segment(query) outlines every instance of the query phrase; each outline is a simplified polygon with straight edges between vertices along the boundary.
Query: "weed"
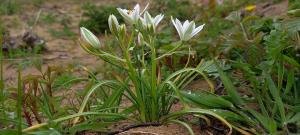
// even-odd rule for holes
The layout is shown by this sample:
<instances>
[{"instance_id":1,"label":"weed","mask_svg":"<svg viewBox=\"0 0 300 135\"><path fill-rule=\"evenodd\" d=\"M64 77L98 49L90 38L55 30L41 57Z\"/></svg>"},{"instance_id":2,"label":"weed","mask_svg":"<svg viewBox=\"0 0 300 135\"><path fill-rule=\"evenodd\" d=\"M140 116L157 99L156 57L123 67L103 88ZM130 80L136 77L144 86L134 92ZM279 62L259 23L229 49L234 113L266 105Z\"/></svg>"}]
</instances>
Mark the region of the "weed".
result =
<instances>
[{"instance_id":1,"label":"weed","mask_svg":"<svg viewBox=\"0 0 300 135\"><path fill-rule=\"evenodd\" d=\"M71 31L69 27L68 26L64 26L62 30L49 29L48 31L53 37L58 38L73 38L75 35L75 33Z\"/></svg>"},{"instance_id":2,"label":"weed","mask_svg":"<svg viewBox=\"0 0 300 135\"><path fill-rule=\"evenodd\" d=\"M0 2L0 14L9 15L11 15L17 13L20 7L19 3L15 0L4 0Z\"/></svg>"},{"instance_id":3,"label":"weed","mask_svg":"<svg viewBox=\"0 0 300 135\"><path fill-rule=\"evenodd\" d=\"M46 13L41 16L41 21L47 24L52 24L56 22L57 20L56 19L56 15L50 12L48 13Z\"/></svg>"},{"instance_id":4,"label":"weed","mask_svg":"<svg viewBox=\"0 0 300 135\"><path fill-rule=\"evenodd\" d=\"M87 18L85 19L80 21L79 27L85 27L89 29L93 32L97 34L103 33L108 30L108 22L107 18L112 14L117 14L117 9L111 6L96 6L90 3L85 3L82 8L86 11L83 13L83 17ZM118 20L119 19L121 18L120 15L117 15Z\"/></svg>"},{"instance_id":5,"label":"weed","mask_svg":"<svg viewBox=\"0 0 300 135\"><path fill-rule=\"evenodd\" d=\"M215 95L215 93L200 92L192 94L184 93L187 101L208 109L214 109L216 113L220 115L230 122L236 130L242 133L277 134L297 134L299 131L294 130L295 127L299 128L298 118L298 111L293 108L299 108L299 95L298 91L299 87L298 81L300 64L297 55L297 47L300 39L296 38L299 31L297 27L300 23L293 19L284 21L280 20L262 19L258 19L258 17L249 16L244 18L235 17L231 15L228 19L235 21L240 31L236 30L233 35L225 40L227 45L232 45L229 52L229 62L234 70L241 71L242 77L249 83L243 84L239 77L237 81L248 94L245 96L240 95L232 80L232 76L225 73L220 67L218 70L226 91L226 95ZM257 109L250 106L254 104L257 105ZM217 102L207 102L209 101L219 101Z\"/></svg>"},{"instance_id":6,"label":"weed","mask_svg":"<svg viewBox=\"0 0 300 135\"><path fill-rule=\"evenodd\" d=\"M57 90L62 87L66 89L69 89L72 85L69 83L66 82L70 82L68 81L73 80L77 78L71 73L63 73L63 74L57 77L53 84L53 89Z\"/></svg>"},{"instance_id":7,"label":"weed","mask_svg":"<svg viewBox=\"0 0 300 135\"><path fill-rule=\"evenodd\" d=\"M46 1L44 0L33 0L31 1L34 6L39 7Z\"/></svg>"},{"instance_id":8,"label":"weed","mask_svg":"<svg viewBox=\"0 0 300 135\"><path fill-rule=\"evenodd\" d=\"M172 0L166 0L164 1L156 0L155 3L154 9L153 10L162 13L160 12L164 12L168 17L172 15L173 16L181 20L193 19L196 17L190 15L197 15L196 13L199 7L196 6L189 1L187 0L180 1ZM181 6L178 6L179 5Z\"/></svg>"}]
</instances>

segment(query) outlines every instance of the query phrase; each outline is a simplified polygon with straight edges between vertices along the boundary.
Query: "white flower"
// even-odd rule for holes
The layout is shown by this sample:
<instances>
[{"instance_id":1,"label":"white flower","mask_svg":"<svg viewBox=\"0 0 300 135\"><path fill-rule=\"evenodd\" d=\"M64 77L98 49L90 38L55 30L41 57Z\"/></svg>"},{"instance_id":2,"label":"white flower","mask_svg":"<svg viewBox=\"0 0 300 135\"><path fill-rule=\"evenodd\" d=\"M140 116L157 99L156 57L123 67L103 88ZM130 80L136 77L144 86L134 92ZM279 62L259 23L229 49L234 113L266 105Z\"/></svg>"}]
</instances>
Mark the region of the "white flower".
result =
<instances>
[{"instance_id":1,"label":"white flower","mask_svg":"<svg viewBox=\"0 0 300 135\"><path fill-rule=\"evenodd\" d=\"M144 18L141 17L141 20L144 26L144 27L148 27L149 25L154 27L154 29L157 27L160 22L164 17L164 15L160 14L153 18L150 14L146 11L144 15Z\"/></svg>"},{"instance_id":2,"label":"white flower","mask_svg":"<svg viewBox=\"0 0 300 135\"><path fill-rule=\"evenodd\" d=\"M91 32L87 29L83 27L80 28L81 37L85 42L89 44L95 48L100 48L100 42L96 36Z\"/></svg>"},{"instance_id":3,"label":"white flower","mask_svg":"<svg viewBox=\"0 0 300 135\"><path fill-rule=\"evenodd\" d=\"M143 11L141 13L140 10L140 5L138 4L136 4L133 10L130 10L118 8L117 9L121 15L125 20L127 23L131 24L135 24L138 20L139 19L141 14L147 9L148 5L147 3L147 5Z\"/></svg>"},{"instance_id":4,"label":"white flower","mask_svg":"<svg viewBox=\"0 0 300 135\"><path fill-rule=\"evenodd\" d=\"M178 33L180 38L182 41L186 41L190 39L202 30L205 24L202 25L196 28L195 25L194 21L189 22L191 21L186 20L183 24L176 18L175 22L172 17L172 22L176 29Z\"/></svg>"},{"instance_id":5,"label":"white flower","mask_svg":"<svg viewBox=\"0 0 300 135\"><path fill-rule=\"evenodd\" d=\"M117 33L119 31L120 27L119 23L117 19L114 15L110 15L108 20L109 28L112 33Z\"/></svg>"}]
</instances>

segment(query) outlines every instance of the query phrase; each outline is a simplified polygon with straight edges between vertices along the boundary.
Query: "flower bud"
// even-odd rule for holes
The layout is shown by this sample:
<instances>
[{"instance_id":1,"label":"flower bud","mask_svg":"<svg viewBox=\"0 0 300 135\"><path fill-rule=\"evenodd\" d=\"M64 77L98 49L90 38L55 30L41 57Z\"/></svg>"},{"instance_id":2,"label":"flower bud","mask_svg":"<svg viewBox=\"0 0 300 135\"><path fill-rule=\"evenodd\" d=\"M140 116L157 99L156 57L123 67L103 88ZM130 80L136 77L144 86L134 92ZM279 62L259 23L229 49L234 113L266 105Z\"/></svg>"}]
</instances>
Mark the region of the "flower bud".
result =
<instances>
[{"instance_id":1,"label":"flower bud","mask_svg":"<svg viewBox=\"0 0 300 135\"><path fill-rule=\"evenodd\" d=\"M112 33L116 35L118 32L120 26L117 19L114 15L110 15L108 20L109 28Z\"/></svg>"},{"instance_id":2,"label":"flower bud","mask_svg":"<svg viewBox=\"0 0 300 135\"><path fill-rule=\"evenodd\" d=\"M83 41L87 43L93 47L98 49L99 47L100 49L100 42L96 36L90 31L87 29L83 27L81 27L80 30L80 32L82 40Z\"/></svg>"},{"instance_id":3,"label":"flower bud","mask_svg":"<svg viewBox=\"0 0 300 135\"><path fill-rule=\"evenodd\" d=\"M121 24L123 25L120 25L119 30L120 37L122 38L122 39L126 37L126 28L125 24Z\"/></svg>"},{"instance_id":4,"label":"flower bud","mask_svg":"<svg viewBox=\"0 0 300 135\"><path fill-rule=\"evenodd\" d=\"M138 45L140 45L140 46L144 44L144 39L142 34L140 32L138 35Z\"/></svg>"}]
</instances>

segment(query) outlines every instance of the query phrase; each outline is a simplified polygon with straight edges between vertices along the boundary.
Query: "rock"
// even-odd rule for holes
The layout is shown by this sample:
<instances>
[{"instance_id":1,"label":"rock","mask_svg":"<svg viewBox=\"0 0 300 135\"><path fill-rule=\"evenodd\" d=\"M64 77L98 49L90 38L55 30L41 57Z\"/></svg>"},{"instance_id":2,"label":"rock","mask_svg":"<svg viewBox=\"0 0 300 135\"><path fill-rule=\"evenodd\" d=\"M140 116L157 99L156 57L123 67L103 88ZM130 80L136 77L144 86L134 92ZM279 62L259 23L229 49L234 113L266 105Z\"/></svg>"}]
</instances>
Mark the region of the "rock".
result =
<instances>
[{"instance_id":1,"label":"rock","mask_svg":"<svg viewBox=\"0 0 300 135\"><path fill-rule=\"evenodd\" d=\"M2 48L4 52L6 52L11 49L15 49L19 47L18 46L16 38L10 36L10 33L8 31L4 31L2 34L1 32L2 36L2 40L3 38L2 44Z\"/></svg>"},{"instance_id":2,"label":"rock","mask_svg":"<svg viewBox=\"0 0 300 135\"><path fill-rule=\"evenodd\" d=\"M41 46L42 49L45 49L45 40L44 40L35 33L31 31L26 31L28 32L25 32L22 38L23 41L26 45L26 49L27 47L34 48L40 46Z\"/></svg>"},{"instance_id":3,"label":"rock","mask_svg":"<svg viewBox=\"0 0 300 135\"><path fill-rule=\"evenodd\" d=\"M44 40L35 33L31 31L28 31L23 34L24 35L15 36L17 37L12 37L9 32L10 31L5 31L1 33L3 38L2 44L2 48L4 52L8 52L9 50L20 49L33 49L37 47L40 50L45 50L45 40Z\"/></svg>"},{"instance_id":4,"label":"rock","mask_svg":"<svg viewBox=\"0 0 300 135\"><path fill-rule=\"evenodd\" d=\"M259 4L258 3L257 8L255 13L259 16L266 17L273 17L287 14L288 8L288 0L285 0L281 2L276 4L266 3Z\"/></svg>"}]
</instances>

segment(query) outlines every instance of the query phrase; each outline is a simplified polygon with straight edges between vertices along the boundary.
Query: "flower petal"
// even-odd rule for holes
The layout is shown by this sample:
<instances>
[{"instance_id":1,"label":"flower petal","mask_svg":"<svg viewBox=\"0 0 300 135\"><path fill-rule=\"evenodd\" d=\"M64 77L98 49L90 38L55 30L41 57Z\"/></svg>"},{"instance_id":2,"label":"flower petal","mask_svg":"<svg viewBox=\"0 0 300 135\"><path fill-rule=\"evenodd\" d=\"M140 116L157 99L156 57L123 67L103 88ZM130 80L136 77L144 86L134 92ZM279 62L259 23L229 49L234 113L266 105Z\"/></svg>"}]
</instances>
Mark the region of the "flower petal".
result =
<instances>
[{"instance_id":1,"label":"flower petal","mask_svg":"<svg viewBox=\"0 0 300 135\"><path fill-rule=\"evenodd\" d=\"M183 32L185 33L190 24L190 23L187 19L183 24L182 28L183 26Z\"/></svg>"},{"instance_id":2,"label":"flower petal","mask_svg":"<svg viewBox=\"0 0 300 135\"><path fill-rule=\"evenodd\" d=\"M153 20L150 14L146 11L144 15L144 17L146 24L153 24Z\"/></svg>"},{"instance_id":3,"label":"flower petal","mask_svg":"<svg viewBox=\"0 0 300 135\"><path fill-rule=\"evenodd\" d=\"M161 15L157 15L154 19L154 23L155 27L157 27L159 23L164 17L164 15L160 14Z\"/></svg>"},{"instance_id":4,"label":"flower petal","mask_svg":"<svg viewBox=\"0 0 300 135\"><path fill-rule=\"evenodd\" d=\"M186 31L184 33L184 39L185 41L190 39L191 38L193 37L191 36L193 31L194 26L195 28L195 24L192 20L192 23L191 21L187 27L186 25Z\"/></svg>"},{"instance_id":5,"label":"flower petal","mask_svg":"<svg viewBox=\"0 0 300 135\"><path fill-rule=\"evenodd\" d=\"M180 31L177 25L177 22L174 21L172 16L171 15L171 20L179 36L180 36Z\"/></svg>"},{"instance_id":6,"label":"flower petal","mask_svg":"<svg viewBox=\"0 0 300 135\"><path fill-rule=\"evenodd\" d=\"M181 39L182 40L184 36L184 33L182 25L180 21L176 18L176 23L179 30L179 35Z\"/></svg>"},{"instance_id":7,"label":"flower petal","mask_svg":"<svg viewBox=\"0 0 300 135\"><path fill-rule=\"evenodd\" d=\"M100 42L98 38L90 31L87 29L83 27L81 27L80 30L81 37L84 41L88 43L95 48L99 48L100 46Z\"/></svg>"},{"instance_id":8,"label":"flower petal","mask_svg":"<svg viewBox=\"0 0 300 135\"><path fill-rule=\"evenodd\" d=\"M192 35L192 37L199 33L201 31L205 25L206 24L202 24L202 25L197 27L197 28L193 30Z\"/></svg>"},{"instance_id":9,"label":"flower petal","mask_svg":"<svg viewBox=\"0 0 300 135\"><path fill-rule=\"evenodd\" d=\"M119 8L117 8L118 11L124 19L125 21L131 24L133 23L133 21L132 17L128 14L128 10Z\"/></svg>"}]
</instances>

